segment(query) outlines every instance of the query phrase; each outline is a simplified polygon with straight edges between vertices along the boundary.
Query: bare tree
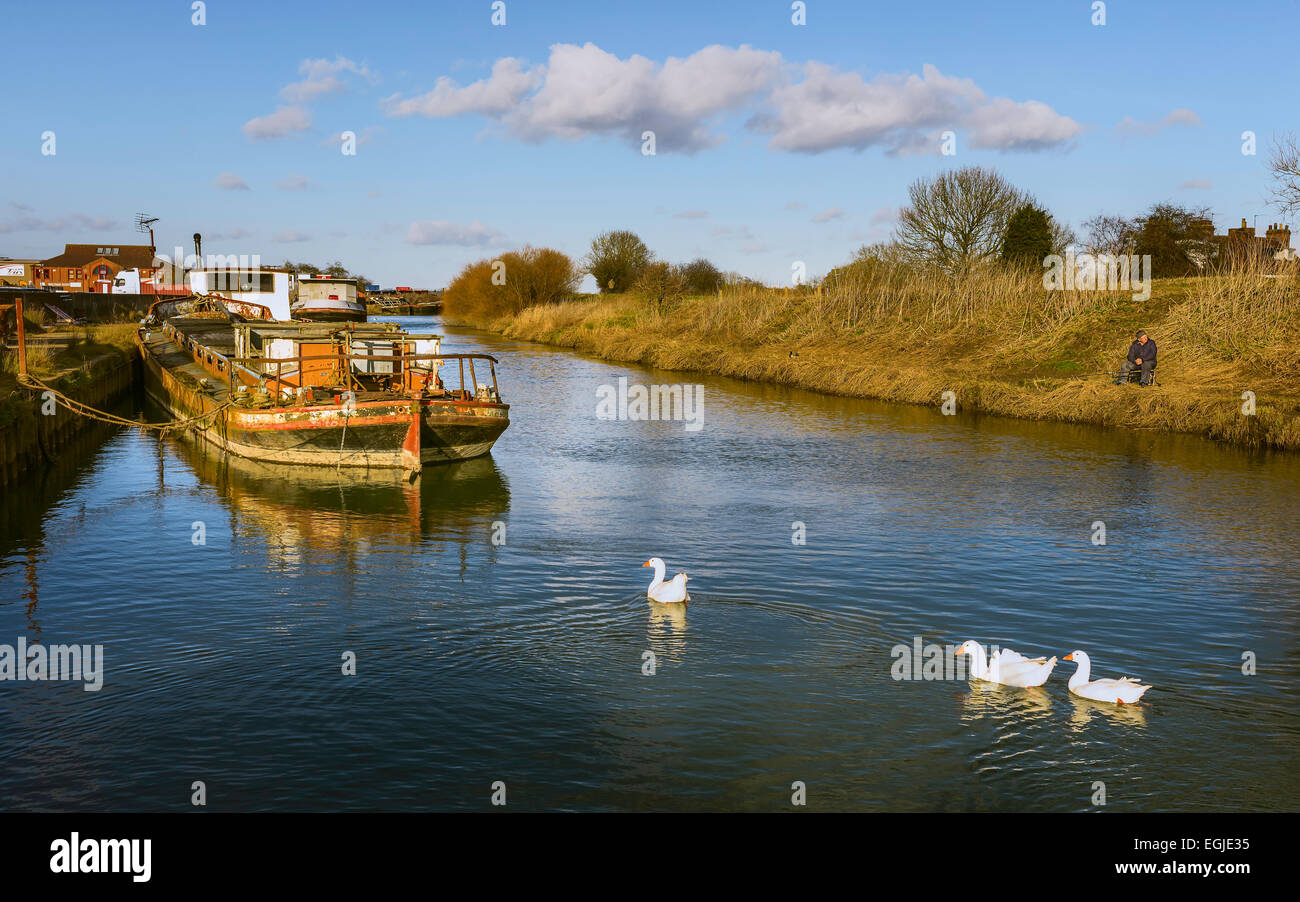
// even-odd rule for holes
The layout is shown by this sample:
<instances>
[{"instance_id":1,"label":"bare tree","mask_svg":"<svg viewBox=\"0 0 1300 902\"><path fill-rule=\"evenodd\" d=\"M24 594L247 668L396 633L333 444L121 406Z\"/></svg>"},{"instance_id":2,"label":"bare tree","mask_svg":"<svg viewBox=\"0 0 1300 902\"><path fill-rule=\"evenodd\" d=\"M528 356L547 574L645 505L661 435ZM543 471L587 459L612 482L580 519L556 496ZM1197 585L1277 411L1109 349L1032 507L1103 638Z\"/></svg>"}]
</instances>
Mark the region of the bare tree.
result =
<instances>
[{"instance_id":1,"label":"bare tree","mask_svg":"<svg viewBox=\"0 0 1300 902\"><path fill-rule=\"evenodd\" d=\"M1052 252L1059 255L1063 255L1067 247L1078 244L1078 238L1072 227L1067 223L1062 222L1049 214L1049 222L1052 239Z\"/></svg>"},{"instance_id":2,"label":"bare tree","mask_svg":"<svg viewBox=\"0 0 1300 902\"><path fill-rule=\"evenodd\" d=\"M1268 165L1269 170L1274 180L1272 192L1272 203L1285 215L1300 213L1300 145L1297 141L1296 134L1292 133L1275 139Z\"/></svg>"},{"instance_id":3,"label":"bare tree","mask_svg":"<svg viewBox=\"0 0 1300 902\"><path fill-rule=\"evenodd\" d=\"M967 167L943 173L933 179L919 179L909 187L910 204L900 210L896 241L912 261L934 264L951 272L995 258L999 251L1007 222L1021 205L1034 202L1032 197L1014 187L993 170L980 167Z\"/></svg>"},{"instance_id":4,"label":"bare tree","mask_svg":"<svg viewBox=\"0 0 1300 902\"><path fill-rule=\"evenodd\" d=\"M1099 214L1083 222L1083 227L1088 234L1084 241L1084 249L1093 255L1108 254L1116 256L1130 254L1135 245L1139 227L1135 222L1122 216Z\"/></svg>"}]
</instances>

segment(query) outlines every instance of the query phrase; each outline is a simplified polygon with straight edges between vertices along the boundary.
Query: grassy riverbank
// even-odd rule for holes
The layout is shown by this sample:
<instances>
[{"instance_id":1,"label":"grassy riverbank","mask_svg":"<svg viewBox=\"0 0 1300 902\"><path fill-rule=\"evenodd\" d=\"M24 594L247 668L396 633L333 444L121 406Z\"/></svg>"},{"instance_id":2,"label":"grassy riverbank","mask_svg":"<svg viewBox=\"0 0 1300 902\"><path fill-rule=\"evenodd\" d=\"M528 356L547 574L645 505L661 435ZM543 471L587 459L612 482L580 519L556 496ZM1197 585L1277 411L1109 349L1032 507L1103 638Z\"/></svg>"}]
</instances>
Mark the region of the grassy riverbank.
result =
<instances>
[{"instance_id":1,"label":"grassy riverbank","mask_svg":"<svg viewBox=\"0 0 1300 902\"><path fill-rule=\"evenodd\" d=\"M28 350L28 371L47 385L93 408L107 409L132 390L137 370L131 338L136 327L128 323L82 327L39 334ZM0 359L0 487L45 471L51 461L57 461L74 440L97 422L55 405L38 390L18 386L16 354L6 352Z\"/></svg>"},{"instance_id":2,"label":"grassy riverbank","mask_svg":"<svg viewBox=\"0 0 1300 902\"><path fill-rule=\"evenodd\" d=\"M29 344L27 358L29 372L36 377L59 388L75 387L89 379L94 362L106 358L129 357L135 353L134 344L135 324L88 325L28 335ZM17 354L10 352L0 353L0 426L11 423L19 412L28 412L31 402L26 390L20 390L17 380Z\"/></svg>"},{"instance_id":3,"label":"grassy riverbank","mask_svg":"<svg viewBox=\"0 0 1300 902\"><path fill-rule=\"evenodd\" d=\"M791 385L842 395L938 405L944 392L954 391L960 408L1012 416L1197 433L1236 443L1300 449L1300 277L1270 278L1251 272L1155 281L1148 300L1134 300L1133 292L1045 291L1034 275L994 270L954 282L884 268L852 274L824 292L739 288L704 297L652 298L635 294L605 296L525 308L519 314L470 320L467 324L519 338L577 349L607 359ZM1117 368L1137 328L1146 329L1159 344L1158 387L1114 386L1104 373ZM1255 392L1256 415L1244 416L1242 394Z\"/></svg>"}]
</instances>

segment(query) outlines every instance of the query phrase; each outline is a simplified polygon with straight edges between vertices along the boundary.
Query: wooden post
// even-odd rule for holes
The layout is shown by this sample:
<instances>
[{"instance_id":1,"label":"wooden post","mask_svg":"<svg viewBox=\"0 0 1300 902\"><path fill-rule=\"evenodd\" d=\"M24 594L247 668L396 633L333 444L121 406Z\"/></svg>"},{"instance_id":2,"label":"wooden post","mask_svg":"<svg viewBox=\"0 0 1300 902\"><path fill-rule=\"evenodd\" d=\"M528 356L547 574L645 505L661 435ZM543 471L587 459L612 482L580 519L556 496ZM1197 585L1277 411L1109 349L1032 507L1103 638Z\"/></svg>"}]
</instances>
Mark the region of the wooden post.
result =
<instances>
[{"instance_id":1,"label":"wooden post","mask_svg":"<svg viewBox=\"0 0 1300 902\"><path fill-rule=\"evenodd\" d=\"M27 376L27 363L25 339L25 329L23 296L20 292L15 298L15 307L18 350L18 372L20 376Z\"/></svg>"}]
</instances>

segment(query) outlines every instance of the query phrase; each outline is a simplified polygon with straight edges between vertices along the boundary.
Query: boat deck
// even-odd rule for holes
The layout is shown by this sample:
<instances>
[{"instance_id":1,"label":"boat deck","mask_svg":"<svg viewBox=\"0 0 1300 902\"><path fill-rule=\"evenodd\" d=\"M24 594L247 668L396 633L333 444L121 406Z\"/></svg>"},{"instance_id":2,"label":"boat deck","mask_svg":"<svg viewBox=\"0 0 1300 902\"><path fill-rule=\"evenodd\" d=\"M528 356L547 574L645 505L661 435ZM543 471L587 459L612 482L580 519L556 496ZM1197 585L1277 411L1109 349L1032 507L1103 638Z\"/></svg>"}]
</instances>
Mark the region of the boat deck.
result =
<instances>
[{"instance_id":1,"label":"boat deck","mask_svg":"<svg viewBox=\"0 0 1300 902\"><path fill-rule=\"evenodd\" d=\"M235 339L234 330L231 322L223 318L195 316L176 316L167 321L179 331L200 344L204 345L228 357L233 356L235 352Z\"/></svg>"},{"instance_id":2,"label":"boat deck","mask_svg":"<svg viewBox=\"0 0 1300 902\"><path fill-rule=\"evenodd\" d=\"M164 367L170 371L181 381L221 402L229 398L228 384L215 378L163 332L150 330L149 337L142 342L151 355ZM216 322L208 319L206 323L212 334L207 335L199 330L192 332L187 329L182 330L196 341L224 354L234 355L234 340L228 323L224 323L226 336L222 345L223 337L215 330ZM180 319L173 319L173 324L181 328ZM195 324L201 321L195 318Z\"/></svg>"}]
</instances>

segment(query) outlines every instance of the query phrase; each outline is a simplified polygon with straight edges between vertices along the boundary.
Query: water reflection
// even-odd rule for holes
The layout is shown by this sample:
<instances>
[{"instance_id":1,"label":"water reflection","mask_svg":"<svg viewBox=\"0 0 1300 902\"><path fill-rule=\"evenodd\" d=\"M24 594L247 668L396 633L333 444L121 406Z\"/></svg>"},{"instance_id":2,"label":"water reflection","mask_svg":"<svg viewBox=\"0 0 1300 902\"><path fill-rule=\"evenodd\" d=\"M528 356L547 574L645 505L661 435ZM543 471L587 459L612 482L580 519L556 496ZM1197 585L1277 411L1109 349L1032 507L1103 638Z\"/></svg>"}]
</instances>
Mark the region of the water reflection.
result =
<instances>
[{"instance_id":1,"label":"water reflection","mask_svg":"<svg viewBox=\"0 0 1300 902\"><path fill-rule=\"evenodd\" d=\"M1126 786L1109 804L1134 810L1289 809L1300 796L1294 639L1300 620L1300 530L1294 516L1300 457L1238 451L1190 437L940 414L926 407L880 405L722 379L661 373L453 330L444 349L496 353L508 361L501 386L519 416L488 459L425 470L418 485L363 472L274 468L125 429L60 483L20 485L0 496L0 636L42 627L47 640L106 642L112 664L103 694L32 687L0 693L0 720L23 728L0 732L0 794L8 808L186 808L175 774L224 773L220 806L295 810L481 808L492 779L528 786L510 802L536 809L749 809L784 802L772 774L809 781L827 810L1077 810L1100 772ZM1045 655L1096 647L1102 671L1147 676L1161 691L1151 705L1123 709L1067 696L1068 667L1039 689L891 680L887 649L914 636L972 636ZM595 420L593 388L623 373L642 383L706 382L706 427ZM688 607L650 604L639 563L652 553L699 577L702 594ZM358 651L359 679L339 679L339 654ZM664 666L654 681L636 675L648 648ZM192 521L207 522L207 547L196 551L189 535ZM1093 520L1106 520L1108 545L1091 544ZM509 520L509 544L493 545L493 524ZM1262 663L1256 676L1240 672L1245 648ZM807 545L791 544L793 521L807 524Z\"/></svg>"},{"instance_id":2,"label":"water reflection","mask_svg":"<svg viewBox=\"0 0 1300 902\"><path fill-rule=\"evenodd\" d=\"M1071 694L1070 701L1074 704L1069 723L1072 729L1077 732L1088 727L1095 720L1131 727L1145 727L1147 723L1145 705L1121 705L1098 702Z\"/></svg>"},{"instance_id":3,"label":"water reflection","mask_svg":"<svg viewBox=\"0 0 1300 902\"><path fill-rule=\"evenodd\" d=\"M687 613L687 604L665 604L648 600L649 618L647 629L647 640L658 657L679 664L683 659L686 651Z\"/></svg>"},{"instance_id":4,"label":"water reflection","mask_svg":"<svg viewBox=\"0 0 1300 902\"><path fill-rule=\"evenodd\" d=\"M970 720L989 715L997 717L1011 717L1026 720L1040 719L1051 713L1053 704L1050 694L1042 687L1023 688L1011 687L980 680L971 680L970 690L963 698L963 720Z\"/></svg>"},{"instance_id":5,"label":"water reflection","mask_svg":"<svg viewBox=\"0 0 1300 902\"><path fill-rule=\"evenodd\" d=\"M370 554L415 547L430 539L453 541L461 555L460 565L465 567L468 545L488 545L493 523L503 520L509 508L510 492L506 480L490 456L425 468L413 483L396 471L285 466L228 455L209 445L186 438L168 440L169 448L229 507L232 533L239 539L253 539L264 544L271 567L291 574L309 566L354 573Z\"/></svg>"}]
</instances>

